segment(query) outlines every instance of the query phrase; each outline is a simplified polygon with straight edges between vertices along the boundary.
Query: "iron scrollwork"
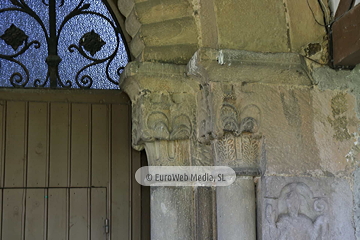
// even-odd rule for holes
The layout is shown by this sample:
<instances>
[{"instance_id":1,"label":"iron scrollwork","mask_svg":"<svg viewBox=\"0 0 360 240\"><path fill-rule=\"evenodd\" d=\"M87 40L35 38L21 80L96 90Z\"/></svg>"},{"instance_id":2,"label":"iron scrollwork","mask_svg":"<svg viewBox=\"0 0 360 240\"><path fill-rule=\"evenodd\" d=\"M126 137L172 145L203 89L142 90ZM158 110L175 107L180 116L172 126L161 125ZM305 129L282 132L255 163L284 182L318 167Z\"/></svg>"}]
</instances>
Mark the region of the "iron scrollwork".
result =
<instances>
[{"instance_id":1,"label":"iron scrollwork","mask_svg":"<svg viewBox=\"0 0 360 240\"><path fill-rule=\"evenodd\" d=\"M0 17L4 19L1 13L10 19L15 19L11 15L22 14L21 17L29 18L36 26L30 26L40 30L44 39L40 40L31 35L31 30L27 29L28 26L20 26L16 23L5 22L8 26L4 26L0 33L0 44L9 47L5 54L4 49L0 51L0 69L1 67L1 60L17 65L12 67L9 71L14 71L9 80L13 87L50 87L54 88L58 87L69 88L99 88L98 85L94 86L94 75L88 70L95 66L102 64L103 77L111 87L105 88L118 88L118 79L120 74L128 61L128 55L123 40L121 31L109 9L105 0L103 0L106 11L97 11L96 6L92 8L93 0L75 0L71 1L75 6L69 8L69 3L63 0L42 0L39 4L43 4L42 8L48 10L48 17L41 16L31 5L23 0L8 0L0 3ZM37 54L35 50L41 47L47 48L47 56L43 56L47 66L47 75L41 79L31 76L29 69L21 60L21 56L26 53L31 49L33 54ZM76 70L72 69L71 72L75 75L73 79L68 79L64 80L64 74L59 74L59 69L63 61L62 56L64 52L75 55L77 52L76 58L83 58L80 62L85 64ZM107 25L99 28L99 26L85 27L82 30L84 33L76 39L71 39L72 33L65 29L71 29L70 25L76 23L77 25L80 18L85 22L87 18L91 20L96 19L96 21ZM104 27L108 27L107 34L107 38L111 40L104 40L105 31L99 30ZM65 44L59 45L59 41L64 41L65 37L67 48L63 49ZM62 10L70 12L64 15L58 13ZM95 77L99 78L99 73L98 68L95 72ZM5 85L3 80L0 75L0 84Z\"/></svg>"}]
</instances>

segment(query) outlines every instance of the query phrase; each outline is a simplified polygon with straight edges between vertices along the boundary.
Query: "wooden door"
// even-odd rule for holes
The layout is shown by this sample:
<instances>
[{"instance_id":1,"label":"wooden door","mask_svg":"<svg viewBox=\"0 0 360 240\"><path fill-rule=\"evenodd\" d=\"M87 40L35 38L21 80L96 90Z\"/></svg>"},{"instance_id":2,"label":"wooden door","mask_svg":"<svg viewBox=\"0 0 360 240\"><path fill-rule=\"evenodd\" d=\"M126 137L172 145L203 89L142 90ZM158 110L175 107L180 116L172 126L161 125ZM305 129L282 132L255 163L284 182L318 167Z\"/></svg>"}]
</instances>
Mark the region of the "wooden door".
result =
<instances>
[{"instance_id":1,"label":"wooden door","mask_svg":"<svg viewBox=\"0 0 360 240\"><path fill-rule=\"evenodd\" d=\"M104 90L34 90L0 89L0 227L0 235L2 240L82 240L131 239L131 164L129 102L126 96L118 91Z\"/></svg>"}]
</instances>

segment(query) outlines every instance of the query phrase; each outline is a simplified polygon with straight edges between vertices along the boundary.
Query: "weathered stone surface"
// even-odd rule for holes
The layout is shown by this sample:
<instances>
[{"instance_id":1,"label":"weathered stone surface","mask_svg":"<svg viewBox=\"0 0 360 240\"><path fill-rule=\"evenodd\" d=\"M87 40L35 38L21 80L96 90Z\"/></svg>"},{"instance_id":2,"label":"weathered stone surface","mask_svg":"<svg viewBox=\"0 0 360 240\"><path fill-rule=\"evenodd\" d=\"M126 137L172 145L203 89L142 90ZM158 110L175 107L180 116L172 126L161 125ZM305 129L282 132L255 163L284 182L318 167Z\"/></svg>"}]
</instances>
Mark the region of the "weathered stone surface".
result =
<instances>
[{"instance_id":1,"label":"weathered stone surface","mask_svg":"<svg viewBox=\"0 0 360 240\"><path fill-rule=\"evenodd\" d=\"M216 192L215 188L207 187L196 187L196 197L197 203L196 201L197 217L196 234L198 240L203 239L216 239L216 227L215 229L217 219L216 216Z\"/></svg>"},{"instance_id":2,"label":"weathered stone surface","mask_svg":"<svg viewBox=\"0 0 360 240\"><path fill-rule=\"evenodd\" d=\"M223 138L212 140L214 150L215 164L221 166L229 166L235 168L250 169L254 169L260 167L261 152L262 144L262 140L261 136L247 133L236 136L230 133L226 133Z\"/></svg>"},{"instance_id":3,"label":"weathered stone surface","mask_svg":"<svg viewBox=\"0 0 360 240\"><path fill-rule=\"evenodd\" d=\"M195 52L198 49L197 44L192 44L194 45L180 45L166 46L148 47L144 50L143 57L140 59L143 61L164 62L163 63L186 64L188 63L188 61Z\"/></svg>"},{"instance_id":4,"label":"weathered stone surface","mask_svg":"<svg viewBox=\"0 0 360 240\"><path fill-rule=\"evenodd\" d=\"M157 23L142 25L141 31L141 35L143 39L146 46L162 46L182 44L186 44L190 45L193 44L197 44L197 33L194 19L191 17L184 17L184 18L165 21Z\"/></svg>"},{"instance_id":5,"label":"weathered stone surface","mask_svg":"<svg viewBox=\"0 0 360 240\"><path fill-rule=\"evenodd\" d=\"M265 54L242 51L201 49L194 56L188 66L156 63L130 63L126 68L121 79L121 87L128 93L133 105L133 145L138 149L146 149L150 165L227 165L236 168L238 173L244 173L244 168L262 169L263 178L258 189L258 195L260 200L258 228L262 239L285 239L291 235L296 239L354 239L352 204L352 195L349 183L342 178L350 179L353 170L358 166L359 138L357 131L359 110L355 95L360 97L359 84L360 70L357 68L345 74L337 73L319 68L309 75L309 70L301 57L296 54ZM217 199L219 231L219 235L229 239L239 230L233 225L226 232L225 222L246 220L245 216L254 217L255 213L244 214L252 209L241 208L248 205L247 188L217 194ZM181 237L193 236L207 230L212 218L208 214L203 222L198 217L206 211L195 203L182 211L202 230L187 227L185 215L175 220L171 218L168 232ZM245 196L244 205L234 205L224 202L234 197L238 200L241 196ZM177 209L177 202L167 197L168 209ZM176 221L185 228L185 233L178 233L175 227ZM162 219L161 204L155 204L156 214ZM177 196L177 192L163 192L164 196ZM195 202L202 198L196 194L191 196ZM182 195L187 197L188 192L180 190ZM243 222L239 225L251 229ZM159 223L155 228L163 230ZM159 235L160 239L169 236ZM234 188L241 187L235 183ZM154 194L156 198L163 196ZM184 200L182 204L190 202Z\"/></svg>"},{"instance_id":6,"label":"weathered stone surface","mask_svg":"<svg viewBox=\"0 0 360 240\"><path fill-rule=\"evenodd\" d=\"M246 0L241 2L234 0L215 0L217 22L219 38L219 48L239 49L252 51L275 52L286 52L290 51L288 43L287 29L285 15L285 11L282 0L268 0L260 1Z\"/></svg>"},{"instance_id":7,"label":"weathered stone surface","mask_svg":"<svg viewBox=\"0 0 360 240\"><path fill-rule=\"evenodd\" d=\"M353 141L350 134L356 130L357 120L351 106L354 106L354 99L345 93L338 94L333 92L329 94L309 89L292 89L281 87L272 87L254 84L253 86L248 85L248 89L258 93L253 97L259 101L258 107L262 110L262 116L267 116L262 120L261 131L266 139L267 170L269 174L274 173L288 173L301 172L311 174L317 174L316 172L321 171L325 174L338 174L346 170L350 165L345 157L353 145ZM336 107L332 102L336 101L337 96L341 98L339 101L345 106L346 110L340 114L334 115L333 112Z\"/></svg>"},{"instance_id":8,"label":"weathered stone surface","mask_svg":"<svg viewBox=\"0 0 360 240\"><path fill-rule=\"evenodd\" d=\"M354 199L354 221L356 233L356 239L360 239L360 168L357 168L354 172L354 185L353 189Z\"/></svg>"},{"instance_id":9,"label":"weathered stone surface","mask_svg":"<svg viewBox=\"0 0 360 240\"><path fill-rule=\"evenodd\" d=\"M248 240L256 240L256 225L255 202L255 197L254 182L252 177L238 177L232 185L225 187L218 187L216 191L217 199L218 239L221 240L233 239Z\"/></svg>"},{"instance_id":10,"label":"weathered stone surface","mask_svg":"<svg viewBox=\"0 0 360 240\"><path fill-rule=\"evenodd\" d=\"M125 89L133 104L133 132L132 136L133 140L133 145L143 149L143 143L165 140L185 140L194 135L195 117L195 106L194 83L184 77L185 67L165 64L144 64L132 63L127 66L121 78L127 81L122 80L121 87ZM169 150L164 150L164 155L154 150L154 156L151 151L147 149L148 153L152 156L151 159L163 159L163 156L172 158L172 154L176 150L169 145Z\"/></svg>"},{"instance_id":11,"label":"weathered stone surface","mask_svg":"<svg viewBox=\"0 0 360 240\"><path fill-rule=\"evenodd\" d=\"M193 188L189 187L151 187L151 240L165 240L195 239L195 224L194 205Z\"/></svg>"},{"instance_id":12,"label":"weathered stone surface","mask_svg":"<svg viewBox=\"0 0 360 240\"><path fill-rule=\"evenodd\" d=\"M159 22L166 21L173 19L181 18L185 17L192 16L192 9L188 0L169 0L165 1L159 0L153 0L151 1L144 1L140 3L136 4L136 10L142 24L147 24Z\"/></svg>"},{"instance_id":13,"label":"weathered stone surface","mask_svg":"<svg viewBox=\"0 0 360 240\"><path fill-rule=\"evenodd\" d=\"M171 62L171 59L185 58L180 64L186 63L191 57L193 52L186 56L179 51L172 51L170 55L160 46L169 45L179 48L194 44L203 47L238 49L260 52L298 52L323 63L327 62L327 42L324 38L326 34L324 27L319 25L315 20L322 21L323 17L320 5L316 0L309 0L309 5L314 13L314 17L306 1L286 1L280 0L272 1L268 0L259 2L248 0L239 3L235 0L221 0L217 1L209 0L198 0L194 1L182 0L169 0L165 1L157 0L119 0L118 5L121 12L127 19L127 29L130 36L135 36L140 23L144 31L140 37L145 39L147 46L154 47L146 53L147 57L137 59L141 61L148 61ZM327 20L329 16L326 3L324 4ZM188 19L182 25L183 19Z\"/></svg>"},{"instance_id":14,"label":"weathered stone surface","mask_svg":"<svg viewBox=\"0 0 360 240\"><path fill-rule=\"evenodd\" d=\"M345 154L346 159L348 163L352 168L357 166L359 166L359 156L360 150L359 133L357 127L359 123L360 113L360 72L360 68L357 67L351 71L337 71L327 68L318 68L312 74L316 83L319 87L319 89L328 93L333 92L341 95L334 96L332 103L333 107L332 108L334 117L329 117L328 122L333 127L334 135L338 140L345 138L349 138L349 135L345 133L347 129L351 137L351 139L341 142L353 142L352 147L349 147ZM342 97L341 93L347 92L346 97ZM348 95L353 96L356 100L349 98ZM340 102L344 102L343 106L338 106ZM346 113L343 113L343 109L348 109ZM339 164L344 161L342 159L337 163ZM344 155L344 150L339 153ZM339 125L345 125L345 128ZM348 114L353 111L351 115ZM335 145L337 143L330 143ZM336 149L334 145L334 149Z\"/></svg>"},{"instance_id":15,"label":"weathered stone surface","mask_svg":"<svg viewBox=\"0 0 360 240\"><path fill-rule=\"evenodd\" d=\"M189 74L208 77L207 81L222 82L243 82L247 83L256 82L295 85L311 85L311 81L308 76L307 69L305 62L298 54L280 53L260 53L238 50L232 50L226 49L218 50L206 48L200 48L194 55L187 66Z\"/></svg>"},{"instance_id":16,"label":"weathered stone surface","mask_svg":"<svg viewBox=\"0 0 360 240\"><path fill-rule=\"evenodd\" d=\"M326 32L323 13L319 4L317 0L302 1L298 1L286 0L285 4L289 18L289 28L291 51L306 54L306 49L309 44L318 44L319 46L318 51L310 51L307 55L310 57L314 55L319 51L322 51L322 43L326 34ZM316 21L317 21L324 26L320 26ZM311 50L311 49L307 49L307 51Z\"/></svg>"},{"instance_id":17,"label":"weathered stone surface","mask_svg":"<svg viewBox=\"0 0 360 240\"><path fill-rule=\"evenodd\" d=\"M311 86L312 79L308 77L307 70L302 61L297 55L287 54L268 54L250 53L230 50L214 52L210 50L202 49L195 54L188 66L188 74L199 78L202 94L198 95L198 103L204 107L198 110L198 139L205 142L212 141L215 155L219 159L228 159L222 163L236 162L233 166L242 162L236 155L240 151L237 137L244 131L264 137L264 143L262 149L266 156L260 164L268 174L304 174L328 176L347 173L351 172L352 163L347 156L353 147L352 133L356 132L358 121L354 113L355 99L347 92L319 91ZM226 154L223 150L218 154L218 149L227 149Z\"/></svg>"},{"instance_id":18,"label":"weathered stone surface","mask_svg":"<svg viewBox=\"0 0 360 240\"><path fill-rule=\"evenodd\" d=\"M118 8L123 15L123 16L128 17L132 10L133 10L134 6L135 5L134 0L118 0Z\"/></svg>"},{"instance_id":19,"label":"weathered stone surface","mask_svg":"<svg viewBox=\"0 0 360 240\"><path fill-rule=\"evenodd\" d=\"M200 47L217 48L218 44L218 35L216 18L214 4L214 0L200 0L199 3L200 7L199 8L199 26L198 26L200 34Z\"/></svg>"},{"instance_id":20,"label":"weathered stone surface","mask_svg":"<svg viewBox=\"0 0 360 240\"><path fill-rule=\"evenodd\" d=\"M130 49L131 54L136 58L140 57L145 47L145 46L142 39L141 38L139 32L132 40L129 47Z\"/></svg>"},{"instance_id":21,"label":"weathered stone surface","mask_svg":"<svg viewBox=\"0 0 360 240\"><path fill-rule=\"evenodd\" d=\"M344 239L351 240L355 239L352 215L353 198L349 183L345 179L331 178L282 177L263 177L261 180L261 194L258 199L259 207L261 212L258 225L260 239L267 239L271 240L284 239L304 240L311 239L327 239L340 240Z\"/></svg>"},{"instance_id":22,"label":"weathered stone surface","mask_svg":"<svg viewBox=\"0 0 360 240\"><path fill-rule=\"evenodd\" d=\"M138 32L140 30L141 24L138 20L136 15L135 10L133 10L126 19L125 24L126 30L131 37L134 37Z\"/></svg>"},{"instance_id":23,"label":"weathered stone surface","mask_svg":"<svg viewBox=\"0 0 360 240\"><path fill-rule=\"evenodd\" d=\"M356 116L355 110L356 108L356 102L353 96L345 92L337 91L330 91L328 90L323 92L315 91L313 93L314 125L314 135L316 140L316 144L319 150L321 161L321 169L325 172L329 172L333 173L340 172L352 167L355 162L353 158L355 157L351 150L354 144L354 134L356 134L359 121Z\"/></svg>"}]
</instances>

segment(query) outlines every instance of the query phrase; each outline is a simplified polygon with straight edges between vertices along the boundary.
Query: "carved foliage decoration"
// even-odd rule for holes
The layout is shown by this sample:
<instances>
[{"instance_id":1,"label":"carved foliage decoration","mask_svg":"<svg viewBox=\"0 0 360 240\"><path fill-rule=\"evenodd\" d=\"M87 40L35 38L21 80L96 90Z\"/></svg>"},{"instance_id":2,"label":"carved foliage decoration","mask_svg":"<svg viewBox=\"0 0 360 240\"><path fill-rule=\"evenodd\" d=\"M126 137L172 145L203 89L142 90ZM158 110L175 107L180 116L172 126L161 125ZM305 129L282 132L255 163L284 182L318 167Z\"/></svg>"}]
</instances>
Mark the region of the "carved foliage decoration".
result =
<instances>
[{"instance_id":1,"label":"carved foliage decoration","mask_svg":"<svg viewBox=\"0 0 360 240\"><path fill-rule=\"evenodd\" d=\"M193 106L195 105L191 103L193 99L186 94L179 93L173 94L158 92L153 93L148 91L138 98L135 104L133 104L133 145L138 146L137 149L142 149L145 142L150 142L164 140L182 140L189 139L193 133L194 111Z\"/></svg>"},{"instance_id":2,"label":"carved foliage decoration","mask_svg":"<svg viewBox=\"0 0 360 240\"><path fill-rule=\"evenodd\" d=\"M169 123L168 117L162 112L154 112L150 114L147 120L147 127L152 130L153 130L153 134L150 136L156 139L169 139L170 132L169 129L170 124Z\"/></svg>"},{"instance_id":3,"label":"carved foliage decoration","mask_svg":"<svg viewBox=\"0 0 360 240\"><path fill-rule=\"evenodd\" d=\"M151 137L156 140L172 140L187 139L190 137L192 130L190 119L189 117L183 114L174 117L170 124L168 117L162 112L153 112L148 116L147 121L147 127L151 133Z\"/></svg>"},{"instance_id":4,"label":"carved foliage decoration","mask_svg":"<svg viewBox=\"0 0 360 240\"><path fill-rule=\"evenodd\" d=\"M257 162L260 160L260 150L261 136L256 136L252 134L243 134L239 140L239 142L240 146L238 147L239 151L238 151L241 155L237 158L243 160L241 161L244 165L252 167L252 166L256 166L260 163Z\"/></svg>"},{"instance_id":5,"label":"carved foliage decoration","mask_svg":"<svg viewBox=\"0 0 360 240\"><path fill-rule=\"evenodd\" d=\"M217 142L216 146L218 155L217 153L217 158L219 162L223 162L234 163L236 160L236 149L235 138L232 134L228 133L226 133L222 139Z\"/></svg>"},{"instance_id":6,"label":"carved foliage decoration","mask_svg":"<svg viewBox=\"0 0 360 240\"><path fill-rule=\"evenodd\" d=\"M240 114L237 113L236 107L228 103L224 103L220 110L221 124L222 128L224 132L231 132L238 136L239 135L244 132L250 133L254 133L258 131L259 125L260 114L260 110L257 106L252 104L245 107L241 110Z\"/></svg>"},{"instance_id":7,"label":"carved foliage decoration","mask_svg":"<svg viewBox=\"0 0 360 240\"><path fill-rule=\"evenodd\" d=\"M244 133L239 136L235 136L233 133L228 132L224 134L224 137L214 142L215 151L216 157L218 164L225 164L234 167L242 167L251 168L259 166L260 156L261 136L252 134L248 134Z\"/></svg>"},{"instance_id":8,"label":"carved foliage decoration","mask_svg":"<svg viewBox=\"0 0 360 240\"><path fill-rule=\"evenodd\" d=\"M266 205L265 210L265 216L267 224L267 233L271 240L285 240L289 239L296 240L323 240L328 239L328 221L327 212L328 208L327 199L324 198L314 197L312 191L305 183L299 182L291 183L283 187L278 198L274 199L276 203Z\"/></svg>"},{"instance_id":9,"label":"carved foliage decoration","mask_svg":"<svg viewBox=\"0 0 360 240\"><path fill-rule=\"evenodd\" d=\"M237 114L238 116L238 114L234 106L233 106L229 104L224 104L221 109L221 115L222 129L223 127L224 131L229 131L237 133L235 134L239 133L239 126Z\"/></svg>"},{"instance_id":10,"label":"carved foliage decoration","mask_svg":"<svg viewBox=\"0 0 360 240\"><path fill-rule=\"evenodd\" d=\"M193 164L196 166L210 166L214 165L214 163L213 152L210 144L205 144L198 141L194 141L193 144L193 153L192 151Z\"/></svg>"},{"instance_id":11,"label":"carved foliage decoration","mask_svg":"<svg viewBox=\"0 0 360 240\"><path fill-rule=\"evenodd\" d=\"M237 109L233 104L228 103L224 103L220 110L220 123L223 133L223 137L216 140L214 144L217 162L228 164L235 167L258 167L259 163L261 137L256 134L259 128L260 110L256 105L251 104L246 106L239 111Z\"/></svg>"}]
</instances>

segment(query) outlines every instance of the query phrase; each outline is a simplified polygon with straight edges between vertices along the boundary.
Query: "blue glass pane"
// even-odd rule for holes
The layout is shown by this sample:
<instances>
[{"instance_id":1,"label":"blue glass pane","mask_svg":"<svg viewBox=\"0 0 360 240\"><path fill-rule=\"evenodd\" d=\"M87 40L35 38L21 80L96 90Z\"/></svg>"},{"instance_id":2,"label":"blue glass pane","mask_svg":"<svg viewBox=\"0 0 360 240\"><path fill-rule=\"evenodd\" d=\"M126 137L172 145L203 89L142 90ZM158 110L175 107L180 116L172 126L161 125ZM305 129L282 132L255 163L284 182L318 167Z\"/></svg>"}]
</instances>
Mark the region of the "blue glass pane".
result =
<instances>
[{"instance_id":1,"label":"blue glass pane","mask_svg":"<svg viewBox=\"0 0 360 240\"><path fill-rule=\"evenodd\" d=\"M62 87L108 89L117 89L119 76L128 61L128 55L120 31L106 5L101 0L74 0L70 1L60 0L0 0L0 17L3 21L0 25L0 87Z\"/></svg>"}]
</instances>

